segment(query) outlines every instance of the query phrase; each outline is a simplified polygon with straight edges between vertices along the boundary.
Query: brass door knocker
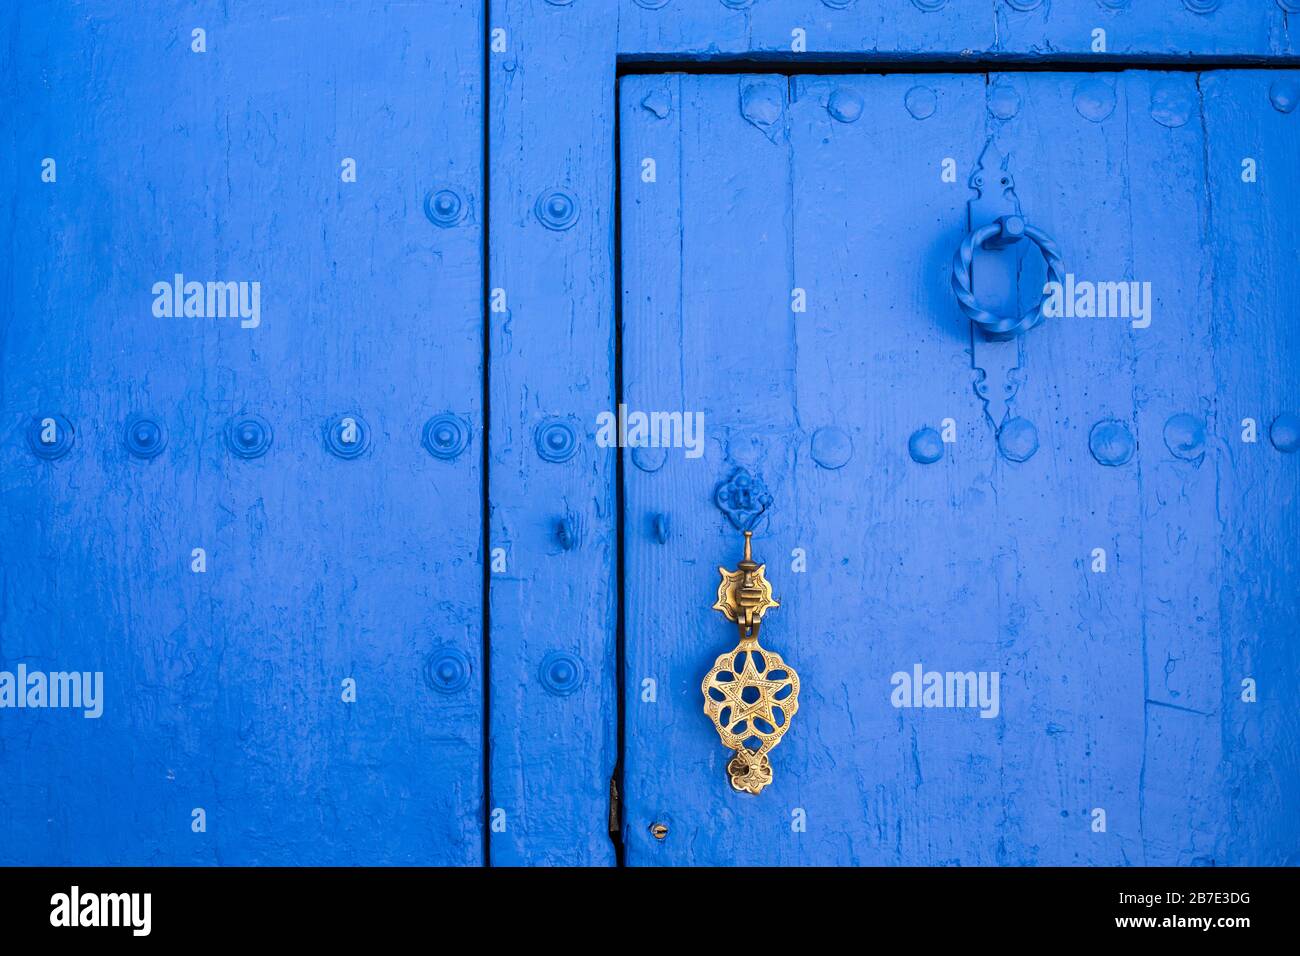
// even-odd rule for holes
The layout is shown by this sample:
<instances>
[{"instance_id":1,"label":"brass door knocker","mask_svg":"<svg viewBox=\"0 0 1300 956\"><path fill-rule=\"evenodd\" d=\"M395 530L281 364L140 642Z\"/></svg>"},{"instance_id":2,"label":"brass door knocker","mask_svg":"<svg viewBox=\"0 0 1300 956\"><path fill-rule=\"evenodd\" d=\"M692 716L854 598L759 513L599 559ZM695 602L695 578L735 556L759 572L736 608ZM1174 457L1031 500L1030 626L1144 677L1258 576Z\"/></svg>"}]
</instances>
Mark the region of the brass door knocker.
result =
<instances>
[{"instance_id":1,"label":"brass door knocker","mask_svg":"<svg viewBox=\"0 0 1300 956\"><path fill-rule=\"evenodd\" d=\"M735 572L720 567L721 580L714 608L738 626L740 641L734 649L719 656L702 683L705 713L710 717L724 745L736 752L726 766L732 788L756 795L772 781L773 773L768 754L784 736L798 707L799 682L797 673L777 654L758 645L759 624L767 610L779 606L764 575L765 567L752 560L751 547L752 531L745 531L744 557Z\"/></svg>"}]
</instances>

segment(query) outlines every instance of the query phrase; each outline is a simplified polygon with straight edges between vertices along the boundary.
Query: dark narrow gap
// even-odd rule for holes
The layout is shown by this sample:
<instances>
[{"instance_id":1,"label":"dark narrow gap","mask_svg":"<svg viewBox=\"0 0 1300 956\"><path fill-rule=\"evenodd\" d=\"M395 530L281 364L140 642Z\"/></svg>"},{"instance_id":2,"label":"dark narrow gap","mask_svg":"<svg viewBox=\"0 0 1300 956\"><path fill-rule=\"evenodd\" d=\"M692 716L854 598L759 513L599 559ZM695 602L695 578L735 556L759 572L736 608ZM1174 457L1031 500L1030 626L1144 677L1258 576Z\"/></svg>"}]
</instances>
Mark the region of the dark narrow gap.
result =
<instances>
[{"instance_id":1,"label":"dark narrow gap","mask_svg":"<svg viewBox=\"0 0 1300 956\"><path fill-rule=\"evenodd\" d=\"M490 827L491 823L490 704L491 626L490 600L491 546L490 486L489 482L491 389L490 361L491 353L490 219L489 212L491 168L490 155L490 0L483 0L482 73L481 213L480 254L482 273L482 306L483 312L481 382L481 535L482 589L481 593L482 731L481 753L483 790L482 841L483 867L491 867Z\"/></svg>"},{"instance_id":2,"label":"dark narrow gap","mask_svg":"<svg viewBox=\"0 0 1300 956\"><path fill-rule=\"evenodd\" d=\"M626 866L626 855L623 837L623 810L626 794L624 779L625 726L625 559L624 449L616 448L615 462L616 600L616 694L617 706L616 759L611 798L618 797L610 812L610 836L614 844L617 867ZM614 231L613 254L613 362L614 376L613 388L615 413L623 402L622 296L621 145L621 84L616 77L614 84L613 138L614 142L613 225Z\"/></svg>"},{"instance_id":3,"label":"dark narrow gap","mask_svg":"<svg viewBox=\"0 0 1300 956\"><path fill-rule=\"evenodd\" d=\"M895 55L861 56L834 54L795 54L778 52L735 55L687 57L661 57L650 55L625 55L619 57L615 75L683 73L689 75L763 73L791 75L894 74L944 73L949 74L974 74L990 72L1111 72L1133 69L1170 72L1199 72L1223 69L1279 70L1300 68L1300 56L1194 56L1171 57L1135 55L1064 54L1047 57L1025 54L983 54L971 57L947 55L920 55L910 58Z\"/></svg>"}]
</instances>

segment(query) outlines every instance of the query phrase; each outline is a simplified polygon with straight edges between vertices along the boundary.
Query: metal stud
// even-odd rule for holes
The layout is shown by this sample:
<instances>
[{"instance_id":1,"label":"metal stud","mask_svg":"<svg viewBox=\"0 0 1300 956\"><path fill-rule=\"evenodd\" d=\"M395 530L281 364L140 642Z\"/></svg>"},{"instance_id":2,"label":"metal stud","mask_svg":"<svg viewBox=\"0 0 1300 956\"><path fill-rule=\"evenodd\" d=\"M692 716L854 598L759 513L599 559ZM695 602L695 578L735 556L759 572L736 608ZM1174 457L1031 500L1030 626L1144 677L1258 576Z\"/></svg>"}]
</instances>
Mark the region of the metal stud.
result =
<instances>
[{"instance_id":1,"label":"metal stud","mask_svg":"<svg viewBox=\"0 0 1300 956\"><path fill-rule=\"evenodd\" d=\"M431 689L444 694L452 694L460 691L469 685L472 670L468 657L457 648L448 646L435 649L426 659L424 669L425 682Z\"/></svg>"},{"instance_id":2,"label":"metal stud","mask_svg":"<svg viewBox=\"0 0 1300 956\"><path fill-rule=\"evenodd\" d=\"M357 414L338 415L327 423L324 430L325 443L330 452L340 458L350 460L358 458L366 452L370 444L370 429L364 420Z\"/></svg>"},{"instance_id":3,"label":"metal stud","mask_svg":"<svg viewBox=\"0 0 1300 956\"><path fill-rule=\"evenodd\" d=\"M167 443L167 432L161 421L146 415L135 415L128 419L124 428L123 439L129 453L134 457L144 460L152 459L162 452Z\"/></svg>"},{"instance_id":4,"label":"metal stud","mask_svg":"<svg viewBox=\"0 0 1300 956\"><path fill-rule=\"evenodd\" d=\"M467 448L470 440L470 427L462 418L450 413L444 413L430 418L425 424L422 431L422 444L432 457L447 461L454 460Z\"/></svg>"},{"instance_id":5,"label":"metal stud","mask_svg":"<svg viewBox=\"0 0 1300 956\"><path fill-rule=\"evenodd\" d=\"M573 654L563 651L552 651L544 657L539 668L539 677L545 689L554 696L569 696L578 690L585 680L585 668L580 660Z\"/></svg>"},{"instance_id":6,"label":"metal stud","mask_svg":"<svg viewBox=\"0 0 1300 956\"><path fill-rule=\"evenodd\" d=\"M544 419L538 426L535 433L535 445L538 455L544 460L554 463L564 463L575 456L578 446L577 433L573 424L568 420L556 417Z\"/></svg>"},{"instance_id":7,"label":"metal stud","mask_svg":"<svg viewBox=\"0 0 1300 956\"><path fill-rule=\"evenodd\" d=\"M466 212L466 204L459 192L450 188L431 190L426 194L423 205L426 216L433 224L441 228L449 228L458 224L464 219Z\"/></svg>"},{"instance_id":8,"label":"metal stud","mask_svg":"<svg viewBox=\"0 0 1300 956\"><path fill-rule=\"evenodd\" d=\"M50 413L36 416L29 424L26 435L30 450L39 458L50 461L62 458L71 450L75 441L75 428L62 414Z\"/></svg>"},{"instance_id":9,"label":"metal stud","mask_svg":"<svg viewBox=\"0 0 1300 956\"><path fill-rule=\"evenodd\" d=\"M545 227L554 231L568 230L579 218L580 211L577 199L569 193L561 189L554 189L540 195L534 205L535 216Z\"/></svg>"},{"instance_id":10,"label":"metal stud","mask_svg":"<svg viewBox=\"0 0 1300 956\"><path fill-rule=\"evenodd\" d=\"M266 453L273 441L273 432L269 423L259 415L246 413L230 419L226 424L225 433L226 444L231 453L237 457L248 460L260 457Z\"/></svg>"}]
</instances>

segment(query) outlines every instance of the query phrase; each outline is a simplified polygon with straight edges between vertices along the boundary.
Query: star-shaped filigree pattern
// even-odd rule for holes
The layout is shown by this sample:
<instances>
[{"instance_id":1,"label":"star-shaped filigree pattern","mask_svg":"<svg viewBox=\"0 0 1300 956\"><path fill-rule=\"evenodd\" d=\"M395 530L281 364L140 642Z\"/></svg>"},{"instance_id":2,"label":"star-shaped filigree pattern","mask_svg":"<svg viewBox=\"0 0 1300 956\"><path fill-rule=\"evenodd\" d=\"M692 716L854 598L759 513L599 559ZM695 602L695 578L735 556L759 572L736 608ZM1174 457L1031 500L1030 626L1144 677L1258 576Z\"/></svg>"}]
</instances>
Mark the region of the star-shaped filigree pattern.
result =
<instances>
[{"instance_id":1,"label":"star-shaped filigree pattern","mask_svg":"<svg viewBox=\"0 0 1300 956\"><path fill-rule=\"evenodd\" d=\"M706 710L725 746L745 755L737 769L744 771L766 764L765 755L781 740L798 708L799 676L779 655L763 648L754 640L747 640L729 652L719 656L702 683ZM760 745L753 750L745 744L756 739Z\"/></svg>"}]
</instances>

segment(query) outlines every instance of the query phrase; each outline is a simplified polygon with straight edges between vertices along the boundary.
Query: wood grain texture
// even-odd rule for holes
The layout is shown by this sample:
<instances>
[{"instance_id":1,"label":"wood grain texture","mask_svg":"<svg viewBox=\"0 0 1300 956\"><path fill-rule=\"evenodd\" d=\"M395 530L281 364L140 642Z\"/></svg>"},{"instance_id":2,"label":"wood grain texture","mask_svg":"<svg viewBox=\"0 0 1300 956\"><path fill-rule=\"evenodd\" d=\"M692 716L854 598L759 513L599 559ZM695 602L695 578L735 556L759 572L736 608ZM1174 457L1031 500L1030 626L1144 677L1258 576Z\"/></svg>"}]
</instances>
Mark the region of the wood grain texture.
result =
<instances>
[{"instance_id":1,"label":"wood grain texture","mask_svg":"<svg viewBox=\"0 0 1300 956\"><path fill-rule=\"evenodd\" d=\"M1199 15L1179 0L1019 0L1015 5L1003 0L846 0L758 0L725 4L722 0L673 0L663 5L637 0L619 0L619 53L629 58L671 56L702 59L741 54L779 57L917 59L993 54L1021 59L1068 56L1086 59L1101 53L1113 56L1295 56L1294 21L1278 3L1253 0L1223 0L1213 12ZM1104 48L1096 48L1098 29L1105 31ZM805 50L793 50L795 39L802 39Z\"/></svg>"},{"instance_id":2,"label":"wood grain texture","mask_svg":"<svg viewBox=\"0 0 1300 956\"><path fill-rule=\"evenodd\" d=\"M1293 318L1300 247L1300 212L1295 201L1296 161L1300 140L1293 114L1272 107L1270 93L1300 80L1298 74L1242 71L1209 73L1200 78L1200 106L1207 137L1206 170L1209 237L1204 261L1213 295L1214 375L1225 411L1223 426L1227 449L1219 456L1216 510L1224 543L1218 603L1222 685L1220 729L1223 753L1218 776L1227 802L1218 815L1217 858L1296 866L1300 858L1295 832L1294 795L1300 782L1300 692L1293 677L1298 671L1296 627L1300 588L1296 587L1300 464L1295 453L1281 455L1263 432L1255 444L1242 444L1240 420L1247 417L1270 421L1279 413L1300 414L1300 333ZM1260 175L1254 184L1242 182L1242 160L1255 158ZM1242 702L1242 680L1253 677L1259 688L1257 703Z\"/></svg>"},{"instance_id":3,"label":"wood grain texture","mask_svg":"<svg viewBox=\"0 0 1300 956\"><path fill-rule=\"evenodd\" d=\"M493 864L611 865L615 850L608 833L610 780L617 760L615 452L595 445L597 414L613 408L613 42L612 8L602 5L493 2L491 27L505 30L506 51L489 58L492 176L490 286L504 290L508 310L491 315L491 547L506 549L506 570L491 576L491 801L506 829L491 834ZM558 191L577 205L577 217L568 228L548 229L537 201ZM557 463L538 454L538 429L552 422L573 441L573 457ZM555 661L582 677L574 688L547 678ZM572 547L566 549L559 526L568 520Z\"/></svg>"},{"instance_id":4,"label":"wood grain texture","mask_svg":"<svg viewBox=\"0 0 1300 956\"><path fill-rule=\"evenodd\" d=\"M1295 774L1290 683L1267 705L1241 703L1238 673L1293 674L1290 597L1276 591L1300 562L1289 524L1297 483L1292 458L1265 444L1245 446L1220 406L1267 407L1269 420L1294 401L1295 371L1281 299L1296 246L1292 206L1241 184L1239 151L1277 171L1295 133L1269 101L1267 74L1212 74L1202 128L1197 74L1124 73L905 77L625 77L622 87L624 377L631 408L704 410L709 439L700 461L670 450L663 468L646 472L626 457L626 824L629 864L1243 864L1293 861L1300 837L1279 800ZM965 226L966 179L987 135L1006 154L1027 219L1057 237L1078 280L1152 282L1152 325L1136 329L1127 318L1052 318L1011 348L1025 378L1010 413L1034 424L1040 447L1023 463L1003 452L972 388L972 366L995 353L969 337L947 289L947 261ZM714 484L740 464L762 477L775 499L757 534L757 551L783 604L765 622L763 639L801 672L801 704L788 736L772 754L776 781L756 799L731 792L722 769L726 756L703 712L698 680L736 635L710 607L718 565L735 563L739 536L712 502ZM892 708L890 674L917 664L940 671L1000 671L1002 714ZM933 466L908 457L909 433L953 417L958 439ZM1107 467L1089 449L1094 424L1116 421L1135 438L1133 459ZM844 430L854 451L843 467L822 467L812 437L826 426ZM1179 445L1169 422L1182 414L1204 424L1203 455ZM1251 118L1216 133L1229 148L1216 170L1214 111ZM915 87L930 89L936 109L921 120L905 107ZM943 158L959 156L958 184L940 182ZM806 289L808 313L791 313L790 289ZM639 181L644 157L657 159L658 182ZM665 544L650 532L659 513L674 531ZM1092 548L1106 549L1106 573L1092 571ZM657 701L638 694L645 678L657 680ZM808 572L793 570L793 548L807 553ZM1021 284L1035 292L1043 280L1028 268ZM1266 294L1248 276L1277 277Z\"/></svg>"},{"instance_id":5,"label":"wood grain texture","mask_svg":"<svg viewBox=\"0 0 1300 956\"><path fill-rule=\"evenodd\" d=\"M481 202L481 5L450 0L421 5L197 5L183 18L101 2L14 6L2 15L18 91L5 115L3 402L3 609L0 613L0 668L103 670L107 697L101 720L57 710L0 713L0 862L8 864L476 864L482 861L482 699L476 679L444 695L427 678L428 664L450 649L475 677L480 672ZM189 279L261 281L261 325L243 330L237 320L153 316L151 285L180 271ZM77 441L67 458L45 463L27 449L28 422L51 411L74 422ZM470 448L454 461L435 460L420 444L424 421L449 411L470 427ZM265 457L241 461L225 447L226 421L245 411L263 415L275 432ZM331 415L358 413L371 428L370 452L348 462L327 452L322 429ZM170 433L165 451L149 462L127 455L122 427L132 413L154 414ZM453 188L465 203L460 224L440 229L423 212L427 192ZM207 53L191 53L191 27L207 29ZM207 573L190 572L193 547L207 549ZM357 159L357 182L340 182L342 158ZM57 159L57 183L42 183L40 162ZM192 809L206 810L207 832L192 833ZM341 701L343 679L356 680L356 703Z\"/></svg>"}]
</instances>

